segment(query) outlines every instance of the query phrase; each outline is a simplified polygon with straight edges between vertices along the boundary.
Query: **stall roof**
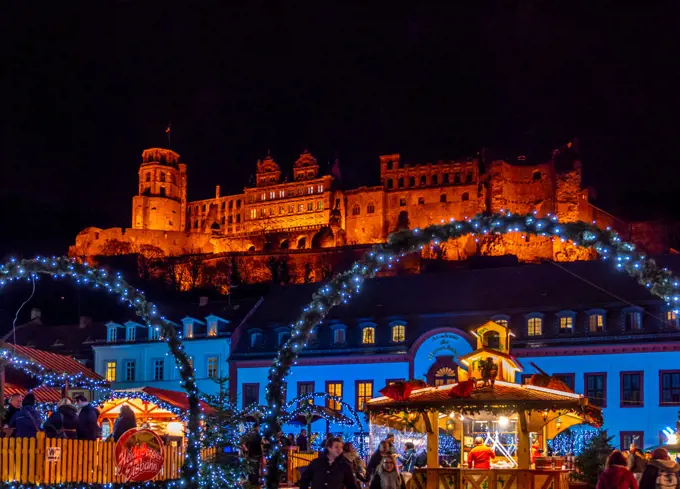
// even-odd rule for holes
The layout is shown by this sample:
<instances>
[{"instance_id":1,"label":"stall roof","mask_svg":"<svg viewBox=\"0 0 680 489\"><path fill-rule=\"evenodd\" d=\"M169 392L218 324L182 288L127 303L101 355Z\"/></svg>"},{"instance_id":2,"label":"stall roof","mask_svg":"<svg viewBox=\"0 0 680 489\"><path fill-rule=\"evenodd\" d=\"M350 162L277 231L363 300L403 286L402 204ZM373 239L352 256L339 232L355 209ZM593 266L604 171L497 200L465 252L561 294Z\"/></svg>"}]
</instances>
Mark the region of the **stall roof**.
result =
<instances>
[{"instance_id":1,"label":"stall roof","mask_svg":"<svg viewBox=\"0 0 680 489\"><path fill-rule=\"evenodd\" d=\"M15 349L16 355L22 357L30 359L39 364L46 369L56 373L73 375L81 373L84 377L94 380L104 380L102 377L78 361L71 357L57 354L20 345L4 344L9 349Z\"/></svg>"},{"instance_id":2,"label":"stall roof","mask_svg":"<svg viewBox=\"0 0 680 489\"><path fill-rule=\"evenodd\" d=\"M34 389L28 389L12 383L5 383L4 388L4 392L6 397L16 394L24 396L30 391L34 394L37 403L56 403L60 401L61 397L61 392L59 389L41 386Z\"/></svg>"},{"instance_id":3,"label":"stall roof","mask_svg":"<svg viewBox=\"0 0 680 489\"><path fill-rule=\"evenodd\" d=\"M177 391L167 390L148 386L144 387L122 390L116 392L143 392L154 397L160 401L170 404L180 409L188 411L189 407L188 398L186 393ZM215 413L215 410L205 402L200 401L201 408L204 413L210 415Z\"/></svg>"}]
</instances>

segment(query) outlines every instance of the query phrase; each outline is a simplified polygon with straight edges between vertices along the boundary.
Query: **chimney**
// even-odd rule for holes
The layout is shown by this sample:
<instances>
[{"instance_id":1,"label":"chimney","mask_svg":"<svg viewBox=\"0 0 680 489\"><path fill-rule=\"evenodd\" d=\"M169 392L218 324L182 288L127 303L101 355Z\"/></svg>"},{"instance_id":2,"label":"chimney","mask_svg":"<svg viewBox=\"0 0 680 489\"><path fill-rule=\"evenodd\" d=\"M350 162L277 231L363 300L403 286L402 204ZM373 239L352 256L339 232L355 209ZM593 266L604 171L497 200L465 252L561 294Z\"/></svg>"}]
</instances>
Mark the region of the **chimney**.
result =
<instances>
[{"instance_id":1,"label":"chimney","mask_svg":"<svg viewBox=\"0 0 680 489\"><path fill-rule=\"evenodd\" d=\"M41 310L38 308L32 308L31 310L30 319L32 320L41 318Z\"/></svg>"},{"instance_id":2,"label":"chimney","mask_svg":"<svg viewBox=\"0 0 680 489\"><path fill-rule=\"evenodd\" d=\"M92 318L87 316L81 316L79 319L79 329L83 329L89 326L92 322Z\"/></svg>"},{"instance_id":3,"label":"chimney","mask_svg":"<svg viewBox=\"0 0 680 489\"><path fill-rule=\"evenodd\" d=\"M206 296L201 296L199 299L199 306L202 307L207 306L208 304L209 298Z\"/></svg>"},{"instance_id":4,"label":"chimney","mask_svg":"<svg viewBox=\"0 0 680 489\"><path fill-rule=\"evenodd\" d=\"M220 185L217 185L216 188L216 197L214 198L220 198Z\"/></svg>"}]
</instances>

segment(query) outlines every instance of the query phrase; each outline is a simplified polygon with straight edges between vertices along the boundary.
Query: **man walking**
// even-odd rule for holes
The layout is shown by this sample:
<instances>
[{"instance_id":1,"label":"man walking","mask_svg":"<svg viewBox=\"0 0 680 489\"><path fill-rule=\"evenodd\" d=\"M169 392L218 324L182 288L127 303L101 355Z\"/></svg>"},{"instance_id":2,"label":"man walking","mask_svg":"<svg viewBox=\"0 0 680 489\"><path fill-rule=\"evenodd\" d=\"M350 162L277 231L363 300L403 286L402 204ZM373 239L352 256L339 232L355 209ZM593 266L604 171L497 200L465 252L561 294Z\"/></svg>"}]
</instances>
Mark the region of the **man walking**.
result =
<instances>
[{"instance_id":1,"label":"man walking","mask_svg":"<svg viewBox=\"0 0 680 489\"><path fill-rule=\"evenodd\" d=\"M313 460L302 474L299 484L299 489L359 489L351 466L347 460L342 456L343 448L343 443L341 439L333 437L327 440L325 453L321 454L317 459Z\"/></svg>"},{"instance_id":2,"label":"man walking","mask_svg":"<svg viewBox=\"0 0 680 489\"><path fill-rule=\"evenodd\" d=\"M636 443L631 443L630 448L630 453L628 459L628 468L633 474L637 482L639 483L647 463L643 453L637 447Z\"/></svg>"}]
</instances>

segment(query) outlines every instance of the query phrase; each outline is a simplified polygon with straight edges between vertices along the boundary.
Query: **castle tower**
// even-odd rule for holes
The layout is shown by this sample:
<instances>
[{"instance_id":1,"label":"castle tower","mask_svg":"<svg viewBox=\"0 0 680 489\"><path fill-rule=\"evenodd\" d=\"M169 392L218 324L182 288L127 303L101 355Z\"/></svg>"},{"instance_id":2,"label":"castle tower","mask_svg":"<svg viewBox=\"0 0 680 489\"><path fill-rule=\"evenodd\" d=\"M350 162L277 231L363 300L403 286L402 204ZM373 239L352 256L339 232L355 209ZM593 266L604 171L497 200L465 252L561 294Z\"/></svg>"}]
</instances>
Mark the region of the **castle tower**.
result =
<instances>
[{"instance_id":1,"label":"castle tower","mask_svg":"<svg viewBox=\"0 0 680 489\"><path fill-rule=\"evenodd\" d=\"M312 155L309 151L305 149L296 162L294 166L294 180L297 181L314 179L318 177L319 167L317 160Z\"/></svg>"},{"instance_id":2,"label":"castle tower","mask_svg":"<svg viewBox=\"0 0 680 489\"><path fill-rule=\"evenodd\" d=\"M180 155L168 149L156 148L143 150L142 157L142 163L139 170L139 182L138 195L133 198L133 208L132 225L133 229L142 229L172 231L183 231L186 227L186 194L187 186L186 165L179 162Z\"/></svg>"},{"instance_id":3,"label":"castle tower","mask_svg":"<svg viewBox=\"0 0 680 489\"><path fill-rule=\"evenodd\" d=\"M269 154L262 160L258 160L257 164L256 177L258 187L273 185L280 183L281 171L279 166Z\"/></svg>"}]
</instances>

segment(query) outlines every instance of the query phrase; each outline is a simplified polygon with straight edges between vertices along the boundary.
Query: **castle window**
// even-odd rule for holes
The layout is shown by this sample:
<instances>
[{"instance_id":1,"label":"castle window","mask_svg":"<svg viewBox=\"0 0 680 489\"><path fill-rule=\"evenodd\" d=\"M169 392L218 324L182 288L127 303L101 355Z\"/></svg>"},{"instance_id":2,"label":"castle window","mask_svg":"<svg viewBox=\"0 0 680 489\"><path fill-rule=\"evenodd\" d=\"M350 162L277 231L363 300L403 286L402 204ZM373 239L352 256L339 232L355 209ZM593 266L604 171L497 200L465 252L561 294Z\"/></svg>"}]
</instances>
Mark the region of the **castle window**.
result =
<instances>
[{"instance_id":1,"label":"castle window","mask_svg":"<svg viewBox=\"0 0 680 489\"><path fill-rule=\"evenodd\" d=\"M450 175L449 173L445 173L443 176L443 184L449 184L450 182Z\"/></svg>"},{"instance_id":2,"label":"castle window","mask_svg":"<svg viewBox=\"0 0 680 489\"><path fill-rule=\"evenodd\" d=\"M241 199L237 199L236 204L237 209L240 209L241 205Z\"/></svg>"},{"instance_id":3,"label":"castle window","mask_svg":"<svg viewBox=\"0 0 680 489\"><path fill-rule=\"evenodd\" d=\"M352 215L356 216L359 215L360 215L360 207L358 204L354 204L354 205L352 209Z\"/></svg>"},{"instance_id":4,"label":"castle window","mask_svg":"<svg viewBox=\"0 0 680 489\"><path fill-rule=\"evenodd\" d=\"M306 247L306 239L307 238L303 237L298 240L297 248L300 249L305 249Z\"/></svg>"},{"instance_id":5,"label":"castle window","mask_svg":"<svg viewBox=\"0 0 680 489\"><path fill-rule=\"evenodd\" d=\"M323 205L323 200L322 202L321 200L317 202L317 210L323 210L324 206Z\"/></svg>"},{"instance_id":6,"label":"castle window","mask_svg":"<svg viewBox=\"0 0 680 489\"><path fill-rule=\"evenodd\" d=\"M282 206L280 206L279 209L279 215L283 215L285 212L285 208Z\"/></svg>"},{"instance_id":7,"label":"castle window","mask_svg":"<svg viewBox=\"0 0 680 489\"><path fill-rule=\"evenodd\" d=\"M298 207L298 212L303 212L304 210L304 206L303 204L299 204Z\"/></svg>"},{"instance_id":8,"label":"castle window","mask_svg":"<svg viewBox=\"0 0 680 489\"><path fill-rule=\"evenodd\" d=\"M317 192L319 193L323 193L324 189L324 185L322 184L318 184L317 187Z\"/></svg>"},{"instance_id":9,"label":"castle window","mask_svg":"<svg viewBox=\"0 0 680 489\"><path fill-rule=\"evenodd\" d=\"M388 161L387 164L387 170L392 170L393 166L393 162L392 161Z\"/></svg>"},{"instance_id":10,"label":"castle window","mask_svg":"<svg viewBox=\"0 0 680 489\"><path fill-rule=\"evenodd\" d=\"M465 192L464 194L463 192L461 199L462 197L462 201L469 201L469 193Z\"/></svg>"},{"instance_id":11,"label":"castle window","mask_svg":"<svg viewBox=\"0 0 680 489\"><path fill-rule=\"evenodd\" d=\"M310 201L310 202L307 203L307 210L309 211L313 211L314 209L314 203Z\"/></svg>"},{"instance_id":12,"label":"castle window","mask_svg":"<svg viewBox=\"0 0 680 489\"><path fill-rule=\"evenodd\" d=\"M508 327L509 321L509 316L505 315L497 315L492 317L491 316L491 320L500 325L506 328Z\"/></svg>"},{"instance_id":13,"label":"castle window","mask_svg":"<svg viewBox=\"0 0 680 489\"><path fill-rule=\"evenodd\" d=\"M264 191L261 195L261 199L262 201L266 200L266 194Z\"/></svg>"},{"instance_id":14,"label":"castle window","mask_svg":"<svg viewBox=\"0 0 680 489\"><path fill-rule=\"evenodd\" d=\"M367 214L373 214L375 211L375 207L373 202L370 202L367 207Z\"/></svg>"},{"instance_id":15,"label":"castle window","mask_svg":"<svg viewBox=\"0 0 680 489\"><path fill-rule=\"evenodd\" d=\"M289 213L294 213L294 204L290 204L288 210Z\"/></svg>"},{"instance_id":16,"label":"castle window","mask_svg":"<svg viewBox=\"0 0 680 489\"><path fill-rule=\"evenodd\" d=\"M161 187L160 190L160 195L161 197L165 197L166 195L166 191L165 187Z\"/></svg>"},{"instance_id":17,"label":"castle window","mask_svg":"<svg viewBox=\"0 0 680 489\"><path fill-rule=\"evenodd\" d=\"M542 325L543 327L543 314L537 313L533 313L527 316L527 336L539 336L543 334Z\"/></svg>"},{"instance_id":18,"label":"castle window","mask_svg":"<svg viewBox=\"0 0 680 489\"><path fill-rule=\"evenodd\" d=\"M362 330L362 344L375 344L375 327L373 326L365 326Z\"/></svg>"},{"instance_id":19,"label":"castle window","mask_svg":"<svg viewBox=\"0 0 680 489\"><path fill-rule=\"evenodd\" d=\"M230 210L233 209L233 200L230 200L229 203L228 207Z\"/></svg>"},{"instance_id":20,"label":"castle window","mask_svg":"<svg viewBox=\"0 0 680 489\"><path fill-rule=\"evenodd\" d=\"M676 311L674 310L669 310L665 312L665 319L668 325L675 327L679 326L678 325L678 316Z\"/></svg>"},{"instance_id":21,"label":"castle window","mask_svg":"<svg viewBox=\"0 0 680 489\"><path fill-rule=\"evenodd\" d=\"M285 192L284 190L280 190L279 193L279 198L284 198L285 196Z\"/></svg>"},{"instance_id":22,"label":"castle window","mask_svg":"<svg viewBox=\"0 0 680 489\"><path fill-rule=\"evenodd\" d=\"M444 203L447 202L447 195L445 194L441 194L440 197L440 202Z\"/></svg>"},{"instance_id":23,"label":"castle window","mask_svg":"<svg viewBox=\"0 0 680 489\"><path fill-rule=\"evenodd\" d=\"M460 184L461 182L461 174L457 172L454 176L454 184Z\"/></svg>"},{"instance_id":24,"label":"castle window","mask_svg":"<svg viewBox=\"0 0 680 489\"><path fill-rule=\"evenodd\" d=\"M266 208L261 208L260 211L260 217L262 217L262 218L266 216Z\"/></svg>"},{"instance_id":25,"label":"castle window","mask_svg":"<svg viewBox=\"0 0 680 489\"><path fill-rule=\"evenodd\" d=\"M222 216L221 220L221 224L224 225L226 221L226 216ZM230 218L231 220L231 215Z\"/></svg>"},{"instance_id":26,"label":"castle window","mask_svg":"<svg viewBox=\"0 0 680 489\"><path fill-rule=\"evenodd\" d=\"M276 197L276 192L273 191L269 193L269 198L271 199L275 199Z\"/></svg>"},{"instance_id":27,"label":"castle window","mask_svg":"<svg viewBox=\"0 0 680 489\"><path fill-rule=\"evenodd\" d=\"M206 212L206 206L207 205L203 204L202 209L203 212Z\"/></svg>"},{"instance_id":28,"label":"castle window","mask_svg":"<svg viewBox=\"0 0 680 489\"><path fill-rule=\"evenodd\" d=\"M228 223L231 224L233 223L233 217L234 216L230 215L228 217Z\"/></svg>"},{"instance_id":29,"label":"castle window","mask_svg":"<svg viewBox=\"0 0 680 489\"><path fill-rule=\"evenodd\" d=\"M165 182L166 180L166 174L163 172L161 172L160 177L160 182Z\"/></svg>"},{"instance_id":30,"label":"castle window","mask_svg":"<svg viewBox=\"0 0 680 489\"><path fill-rule=\"evenodd\" d=\"M468 172L466 176L466 182L468 183L472 183L473 181L473 174L472 172Z\"/></svg>"},{"instance_id":31,"label":"castle window","mask_svg":"<svg viewBox=\"0 0 680 489\"><path fill-rule=\"evenodd\" d=\"M542 179L542 175L540 171L534 171L532 177L533 180L535 181L539 181Z\"/></svg>"},{"instance_id":32,"label":"castle window","mask_svg":"<svg viewBox=\"0 0 680 489\"><path fill-rule=\"evenodd\" d=\"M388 189L392 189L393 187L393 178L392 180L391 178L387 180L387 187Z\"/></svg>"},{"instance_id":33,"label":"castle window","mask_svg":"<svg viewBox=\"0 0 680 489\"><path fill-rule=\"evenodd\" d=\"M399 202L400 207L403 207L407 205L407 199L405 198L401 198L400 197Z\"/></svg>"},{"instance_id":34,"label":"castle window","mask_svg":"<svg viewBox=\"0 0 680 489\"><path fill-rule=\"evenodd\" d=\"M403 188L404 186L404 178L399 178L398 181L398 186L399 188Z\"/></svg>"},{"instance_id":35,"label":"castle window","mask_svg":"<svg viewBox=\"0 0 680 489\"><path fill-rule=\"evenodd\" d=\"M253 219L257 218L257 209L251 209L250 211L250 215L251 219Z\"/></svg>"},{"instance_id":36,"label":"castle window","mask_svg":"<svg viewBox=\"0 0 680 489\"><path fill-rule=\"evenodd\" d=\"M426 184L426 175L421 175L420 178L420 184L421 186L425 186Z\"/></svg>"},{"instance_id":37,"label":"castle window","mask_svg":"<svg viewBox=\"0 0 680 489\"><path fill-rule=\"evenodd\" d=\"M224 211L225 209L226 203L224 200L221 204L221 210Z\"/></svg>"},{"instance_id":38,"label":"castle window","mask_svg":"<svg viewBox=\"0 0 680 489\"><path fill-rule=\"evenodd\" d=\"M418 200L418 204L420 205L424 205L425 203L424 197L419 197Z\"/></svg>"},{"instance_id":39,"label":"castle window","mask_svg":"<svg viewBox=\"0 0 680 489\"><path fill-rule=\"evenodd\" d=\"M313 194L314 192L314 187L312 186L308 186L307 191L308 194Z\"/></svg>"},{"instance_id":40,"label":"castle window","mask_svg":"<svg viewBox=\"0 0 680 489\"><path fill-rule=\"evenodd\" d=\"M240 223L240 214L236 214L236 223Z\"/></svg>"},{"instance_id":41,"label":"castle window","mask_svg":"<svg viewBox=\"0 0 680 489\"><path fill-rule=\"evenodd\" d=\"M146 174L145 180L146 182L150 182L151 180L151 175L148 171Z\"/></svg>"},{"instance_id":42,"label":"castle window","mask_svg":"<svg viewBox=\"0 0 680 489\"><path fill-rule=\"evenodd\" d=\"M436 175L432 175L432 185L438 185L438 175L434 174Z\"/></svg>"},{"instance_id":43,"label":"castle window","mask_svg":"<svg viewBox=\"0 0 680 489\"><path fill-rule=\"evenodd\" d=\"M600 333L604 331L604 324L605 312L602 310L593 310L587 311L588 317L588 333Z\"/></svg>"},{"instance_id":44,"label":"castle window","mask_svg":"<svg viewBox=\"0 0 680 489\"><path fill-rule=\"evenodd\" d=\"M415 176L414 178L413 176L409 178L409 185L410 187L414 187L415 185Z\"/></svg>"},{"instance_id":45,"label":"castle window","mask_svg":"<svg viewBox=\"0 0 680 489\"><path fill-rule=\"evenodd\" d=\"M199 226L199 221L197 220L196 219L194 223L194 227L196 230Z\"/></svg>"}]
</instances>

